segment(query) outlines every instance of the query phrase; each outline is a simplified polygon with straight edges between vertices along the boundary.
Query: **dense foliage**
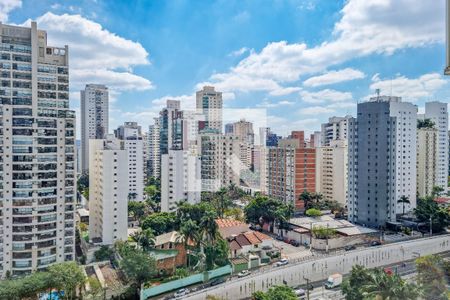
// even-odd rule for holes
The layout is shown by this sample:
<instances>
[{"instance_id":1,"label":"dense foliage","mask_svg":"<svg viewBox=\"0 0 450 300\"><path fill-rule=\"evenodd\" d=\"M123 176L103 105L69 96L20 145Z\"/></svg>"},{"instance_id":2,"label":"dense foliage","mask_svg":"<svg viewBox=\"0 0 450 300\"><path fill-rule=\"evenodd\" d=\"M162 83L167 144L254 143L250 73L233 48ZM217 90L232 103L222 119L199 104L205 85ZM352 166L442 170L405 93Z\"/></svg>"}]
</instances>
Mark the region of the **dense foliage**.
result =
<instances>
[{"instance_id":1,"label":"dense foliage","mask_svg":"<svg viewBox=\"0 0 450 300\"><path fill-rule=\"evenodd\" d=\"M417 205L415 209L414 208L414 213L417 218L419 222L422 222L428 225L431 217L432 223L432 228L433 232L439 232L443 231L446 227L450 225L450 215L448 210L444 207L440 207L438 203L433 200L433 197L429 196L431 197L419 198L417 201Z\"/></svg>"},{"instance_id":2,"label":"dense foliage","mask_svg":"<svg viewBox=\"0 0 450 300\"><path fill-rule=\"evenodd\" d=\"M253 300L296 300L298 299L293 289L289 287L285 286L275 286L271 288L266 292L258 291L253 294L252 297Z\"/></svg>"},{"instance_id":3,"label":"dense foliage","mask_svg":"<svg viewBox=\"0 0 450 300\"><path fill-rule=\"evenodd\" d=\"M244 209L245 217L246 221L250 223L257 224L271 223L278 222L281 227L290 219L293 214L293 209L292 205L287 205L282 202L276 200L268 197L259 195L252 199Z\"/></svg>"},{"instance_id":4,"label":"dense foliage","mask_svg":"<svg viewBox=\"0 0 450 300\"><path fill-rule=\"evenodd\" d=\"M417 277L417 281L423 292L423 295L426 296L426 299L437 300L443 300L447 299L447 289L446 270L448 266L440 256L435 255L431 256L426 256L416 259L416 266L418 275Z\"/></svg>"}]
</instances>

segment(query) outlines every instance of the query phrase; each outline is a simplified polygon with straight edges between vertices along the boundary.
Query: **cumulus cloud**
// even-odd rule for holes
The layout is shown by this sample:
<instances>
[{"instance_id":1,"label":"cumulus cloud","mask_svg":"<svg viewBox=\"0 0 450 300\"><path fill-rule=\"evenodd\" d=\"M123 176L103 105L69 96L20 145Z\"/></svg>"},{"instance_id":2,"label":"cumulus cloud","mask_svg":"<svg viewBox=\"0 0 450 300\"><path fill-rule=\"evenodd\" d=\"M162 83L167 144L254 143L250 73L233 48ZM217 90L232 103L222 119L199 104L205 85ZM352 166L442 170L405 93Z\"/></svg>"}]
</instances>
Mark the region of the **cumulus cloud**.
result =
<instances>
[{"instance_id":1,"label":"cumulus cloud","mask_svg":"<svg viewBox=\"0 0 450 300\"><path fill-rule=\"evenodd\" d=\"M327 114L335 112L335 110L331 108L327 107L319 106L313 106L309 107L303 108L299 110L299 113L303 115L312 115L323 114Z\"/></svg>"},{"instance_id":2,"label":"cumulus cloud","mask_svg":"<svg viewBox=\"0 0 450 300\"><path fill-rule=\"evenodd\" d=\"M314 92L306 91L301 91L300 94L301 97L304 102L313 103L335 102L339 102L351 100L353 95L349 92L343 92L331 89L325 89L318 91Z\"/></svg>"},{"instance_id":3,"label":"cumulus cloud","mask_svg":"<svg viewBox=\"0 0 450 300\"><path fill-rule=\"evenodd\" d=\"M266 108L273 108L285 106L291 106L295 104L295 102L287 100L283 100L275 102L271 102L267 100L264 100L263 102L257 105L257 107Z\"/></svg>"},{"instance_id":4,"label":"cumulus cloud","mask_svg":"<svg viewBox=\"0 0 450 300\"><path fill-rule=\"evenodd\" d=\"M400 75L391 79L387 78L385 79L381 79L378 74L372 77L372 83L369 88L374 91L380 89L381 94L399 96L406 100L413 101L423 98L428 98L433 96L435 92L442 88L447 82L443 77L443 76L437 73L428 73L430 74L425 74L417 78L410 78Z\"/></svg>"},{"instance_id":5,"label":"cumulus cloud","mask_svg":"<svg viewBox=\"0 0 450 300\"><path fill-rule=\"evenodd\" d=\"M22 5L22 1L20 0L3 0L1 1L0 2L0 22L7 22L8 20L8 14L13 10L21 7Z\"/></svg>"},{"instance_id":6,"label":"cumulus cloud","mask_svg":"<svg viewBox=\"0 0 450 300\"><path fill-rule=\"evenodd\" d=\"M71 88L80 89L87 83L103 83L110 86L112 89L123 90L147 90L154 87L151 81L138 75L132 73L132 67L139 65L149 65L148 53L140 43L129 40L110 32L101 26L100 24L85 18L80 15L72 15L68 14L58 15L51 12L48 12L37 18L38 28L48 31L49 44L55 46L69 45L69 52L71 71ZM32 20L27 20L24 25L29 25Z\"/></svg>"},{"instance_id":7,"label":"cumulus cloud","mask_svg":"<svg viewBox=\"0 0 450 300\"><path fill-rule=\"evenodd\" d=\"M322 72L330 67L354 58L375 54L384 54L389 55L400 49L408 47L418 47L444 41L444 1L402 0L348 0L341 12L342 17L335 25L332 39L314 47L310 47L304 43L294 43L290 44L285 41L273 42L269 43L259 52L252 52L227 72L213 75L210 80L215 84L222 84L231 90L248 91L270 91L278 89L282 83L291 82L299 80L300 76Z\"/></svg>"},{"instance_id":8,"label":"cumulus cloud","mask_svg":"<svg viewBox=\"0 0 450 300\"><path fill-rule=\"evenodd\" d=\"M364 78L365 74L361 71L350 68L346 68L341 70L336 71L336 70L329 71L321 75L312 77L304 81L303 84L305 86L312 87L316 87L326 85L334 84L347 81Z\"/></svg>"},{"instance_id":9,"label":"cumulus cloud","mask_svg":"<svg viewBox=\"0 0 450 300\"><path fill-rule=\"evenodd\" d=\"M229 56L237 57L242 55L249 51L250 50L246 47L243 47L239 49L230 53Z\"/></svg>"}]
</instances>

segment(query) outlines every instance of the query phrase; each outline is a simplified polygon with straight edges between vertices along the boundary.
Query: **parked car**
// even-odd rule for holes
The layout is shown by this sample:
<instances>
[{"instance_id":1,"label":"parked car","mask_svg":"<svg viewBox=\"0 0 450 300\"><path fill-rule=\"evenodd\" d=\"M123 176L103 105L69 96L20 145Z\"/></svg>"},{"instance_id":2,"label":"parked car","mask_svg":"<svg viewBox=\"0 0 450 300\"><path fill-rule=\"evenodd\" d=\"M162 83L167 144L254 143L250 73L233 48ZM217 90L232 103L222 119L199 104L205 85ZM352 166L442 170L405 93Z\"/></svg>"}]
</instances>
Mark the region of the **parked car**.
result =
<instances>
[{"instance_id":1,"label":"parked car","mask_svg":"<svg viewBox=\"0 0 450 300\"><path fill-rule=\"evenodd\" d=\"M278 267L279 266L287 265L289 263L288 259L284 258L281 259L274 265Z\"/></svg>"},{"instance_id":2,"label":"parked car","mask_svg":"<svg viewBox=\"0 0 450 300\"><path fill-rule=\"evenodd\" d=\"M240 272L239 271L238 276L240 278L245 277L251 274L251 272L247 270L244 270Z\"/></svg>"},{"instance_id":3,"label":"parked car","mask_svg":"<svg viewBox=\"0 0 450 300\"><path fill-rule=\"evenodd\" d=\"M269 245L265 245L267 246L264 246L260 249L265 250L270 250L273 248Z\"/></svg>"},{"instance_id":4,"label":"parked car","mask_svg":"<svg viewBox=\"0 0 450 300\"><path fill-rule=\"evenodd\" d=\"M299 247L300 246L300 242L295 240L291 240L290 243L292 245L296 247Z\"/></svg>"},{"instance_id":5,"label":"parked car","mask_svg":"<svg viewBox=\"0 0 450 300\"><path fill-rule=\"evenodd\" d=\"M213 280L208 284L211 286L215 286L223 283L226 282L226 278L224 277L221 277L217 278Z\"/></svg>"},{"instance_id":6,"label":"parked car","mask_svg":"<svg viewBox=\"0 0 450 300\"><path fill-rule=\"evenodd\" d=\"M348 245L344 247L344 250L347 251L355 250L356 248L356 246L354 245Z\"/></svg>"},{"instance_id":7,"label":"parked car","mask_svg":"<svg viewBox=\"0 0 450 300\"><path fill-rule=\"evenodd\" d=\"M179 290L174 294L175 299L176 298L180 298L185 296L189 293L189 289L184 288Z\"/></svg>"},{"instance_id":8,"label":"parked car","mask_svg":"<svg viewBox=\"0 0 450 300\"><path fill-rule=\"evenodd\" d=\"M370 245L371 247L376 246L380 246L381 244L381 242L377 240L375 240L371 242Z\"/></svg>"}]
</instances>

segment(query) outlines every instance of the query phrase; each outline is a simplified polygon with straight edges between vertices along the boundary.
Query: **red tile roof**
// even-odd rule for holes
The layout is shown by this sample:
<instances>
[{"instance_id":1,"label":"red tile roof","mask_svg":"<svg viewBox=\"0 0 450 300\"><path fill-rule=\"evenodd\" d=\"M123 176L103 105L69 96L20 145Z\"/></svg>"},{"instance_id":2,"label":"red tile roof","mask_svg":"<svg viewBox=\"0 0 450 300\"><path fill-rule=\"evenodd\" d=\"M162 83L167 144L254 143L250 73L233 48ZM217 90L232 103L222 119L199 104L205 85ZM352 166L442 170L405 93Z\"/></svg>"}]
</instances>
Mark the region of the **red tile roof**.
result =
<instances>
[{"instance_id":1,"label":"red tile roof","mask_svg":"<svg viewBox=\"0 0 450 300\"><path fill-rule=\"evenodd\" d=\"M252 245L258 244L261 243L261 240L256 236L254 232L245 232L243 235L247 238Z\"/></svg>"},{"instance_id":2,"label":"red tile roof","mask_svg":"<svg viewBox=\"0 0 450 300\"><path fill-rule=\"evenodd\" d=\"M448 203L450 202L450 198L446 197L437 197L439 198L435 198L434 201L440 204Z\"/></svg>"},{"instance_id":3,"label":"red tile roof","mask_svg":"<svg viewBox=\"0 0 450 300\"><path fill-rule=\"evenodd\" d=\"M259 240L264 241L262 240L267 240L272 239L271 237L263 233L256 231L253 232Z\"/></svg>"},{"instance_id":4,"label":"red tile roof","mask_svg":"<svg viewBox=\"0 0 450 300\"><path fill-rule=\"evenodd\" d=\"M246 225L246 224L240 221L232 219L216 219L215 221L219 228L232 227Z\"/></svg>"}]
</instances>

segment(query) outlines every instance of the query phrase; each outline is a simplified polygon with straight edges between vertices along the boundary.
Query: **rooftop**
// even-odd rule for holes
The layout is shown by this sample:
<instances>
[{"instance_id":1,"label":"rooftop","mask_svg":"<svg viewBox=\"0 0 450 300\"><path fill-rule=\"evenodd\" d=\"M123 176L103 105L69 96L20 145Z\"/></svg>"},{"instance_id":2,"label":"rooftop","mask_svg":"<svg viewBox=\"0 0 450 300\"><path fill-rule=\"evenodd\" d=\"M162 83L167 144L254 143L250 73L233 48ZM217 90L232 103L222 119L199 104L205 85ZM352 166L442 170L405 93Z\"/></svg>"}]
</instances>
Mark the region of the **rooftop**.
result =
<instances>
[{"instance_id":1,"label":"rooftop","mask_svg":"<svg viewBox=\"0 0 450 300\"><path fill-rule=\"evenodd\" d=\"M176 231L171 231L173 232L166 233L155 237L155 246L159 246L168 243L178 243L182 241L182 236Z\"/></svg>"}]
</instances>

